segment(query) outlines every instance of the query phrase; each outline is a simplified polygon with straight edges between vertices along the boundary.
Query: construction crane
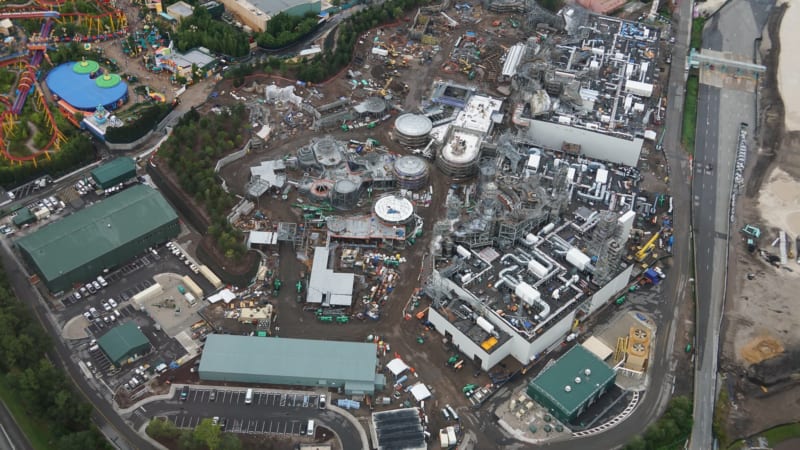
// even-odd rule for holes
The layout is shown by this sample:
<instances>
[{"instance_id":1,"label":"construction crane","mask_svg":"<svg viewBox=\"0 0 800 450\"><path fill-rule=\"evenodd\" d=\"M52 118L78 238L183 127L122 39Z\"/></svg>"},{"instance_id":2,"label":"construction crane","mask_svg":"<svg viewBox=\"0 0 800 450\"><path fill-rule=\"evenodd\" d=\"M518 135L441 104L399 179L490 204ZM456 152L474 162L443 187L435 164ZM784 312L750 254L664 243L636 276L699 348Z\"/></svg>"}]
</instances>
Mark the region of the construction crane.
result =
<instances>
[{"instance_id":1,"label":"construction crane","mask_svg":"<svg viewBox=\"0 0 800 450\"><path fill-rule=\"evenodd\" d=\"M383 88L379 91L380 95L384 97L387 95L387 90L392 82L394 78L395 77L390 77L387 81Z\"/></svg>"},{"instance_id":2,"label":"construction crane","mask_svg":"<svg viewBox=\"0 0 800 450\"><path fill-rule=\"evenodd\" d=\"M655 246L660 236L660 232L656 232L647 243L643 246L639 250L636 254L635 257L638 262L642 262Z\"/></svg>"}]
</instances>

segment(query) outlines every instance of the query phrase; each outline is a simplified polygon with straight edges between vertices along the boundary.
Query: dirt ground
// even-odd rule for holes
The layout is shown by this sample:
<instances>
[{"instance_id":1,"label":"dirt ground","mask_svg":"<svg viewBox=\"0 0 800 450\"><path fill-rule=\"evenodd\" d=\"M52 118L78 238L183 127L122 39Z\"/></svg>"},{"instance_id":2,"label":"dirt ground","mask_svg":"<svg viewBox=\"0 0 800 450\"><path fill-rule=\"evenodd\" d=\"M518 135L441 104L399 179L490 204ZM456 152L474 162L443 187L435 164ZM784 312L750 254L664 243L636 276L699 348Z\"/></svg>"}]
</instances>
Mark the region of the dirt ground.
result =
<instances>
[{"instance_id":1,"label":"dirt ground","mask_svg":"<svg viewBox=\"0 0 800 450\"><path fill-rule=\"evenodd\" d=\"M298 273L308 268L290 245L279 246L280 259L278 275L289 289L282 289L277 299L273 300L277 311L275 334L285 337L356 341L364 341L369 335L378 336L390 345L390 350L380 361L386 363L398 354L416 370L419 380L433 387L434 399L427 407L433 430L442 426L440 414L431 414L435 408L448 404L465 410L469 402L460 390L466 383L485 384L491 382L487 374L477 371L468 360L461 371L455 372L444 363L454 352L444 346L442 336L424 327L417 319L404 320L405 309L409 299L430 270L430 258L424 257L429 248L433 225L444 213L443 209L418 207L416 211L425 221L423 236L412 247L398 252L408 260L399 267L400 282L381 310L381 320L351 321L347 324L325 324L317 322L312 312L304 312L302 303L297 302L293 285ZM265 149L254 152L224 168L221 173L233 192L242 193L249 176L249 167L262 160L279 158L308 143L312 136L329 135L342 140L374 138L388 147L391 152L404 155L410 153L390 140L390 132L394 122L393 117L372 129L362 128L345 132L338 129L322 133L292 132L280 121L274 125L272 136ZM440 67L447 59L457 37L467 29L460 27L454 35L441 38L440 49L429 64L411 62L409 68L398 68L390 88L397 93L405 82L410 89L400 101L403 110L412 110L428 94L430 86L414 80L432 80L445 76ZM274 224L281 221L298 222L301 216L297 209L288 207L294 200L295 191L287 202L265 194L256 205ZM341 96L350 96L354 93L344 76L313 88L325 97L311 99L315 105L328 103ZM364 36L355 54L369 55L375 35L379 34L382 40L391 41L396 34L404 34L408 24L402 23L396 28L387 27L371 31ZM431 166L431 180L433 187L432 205L442 205L452 180L439 174ZM386 69L366 57L365 64L351 69L361 71L365 78L384 80ZM506 27L502 36L493 35L492 39L500 45L511 46L520 39L519 31ZM249 87L253 81L262 84L274 82L280 86L286 86L289 81L267 76L249 77L244 86ZM225 80L214 89L221 94L215 101L221 105L233 101L223 91L231 92L232 85ZM447 73L446 78L467 83L467 75L462 73ZM488 93L497 95L493 87L480 80L473 80L472 84L484 85ZM359 93L351 97L357 101L369 95ZM309 91L296 87L295 92L302 96ZM375 396L389 396L391 388ZM356 414L366 414L368 410L362 409ZM483 21L493 21L487 14ZM416 341L423 336L423 345ZM244 95L239 88L235 94Z\"/></svg>"},{"instance_id":2,"label":"dirt ground","mask_svg":"<svg viewBox=\"0 0 800 450\"><path fill-rule=\"evenodd\" d=\"M724 339L721 367L726 376L725 388L731 395L732 404L729 420L729 438L747 437L772 426L800 419L800 386L795 382L780 383L774 386L762 386L747 379L749 367L751 376L756 363L767 360L774 362L784 371L797 370L797 361L790 356L800 345L800 330L794 292L800 291L800 266L793 260L798 256L794 238L800 235L800 130L793 130L795 120L784 120L784 110L796 111L798 107L796 86L784 83L776 68L794 57L780 54L782 41L794 42L800 15L796 5L784 14L785 8L776 8L768 22L768 32L764 33L760 51L768 72L762 79L759 114L760 128L752 155L758 155L746 174L746 190L740 201L738 222L732 228L741 229L746 223L758 226L763 231L758 247L774 255L779 255L779 249L771 245L782 229L788 234L792 256L785 267L777 268L756 253L749 253L742 233L731 236L728 293L726 302Z\"/></svg>"}]
</instances>

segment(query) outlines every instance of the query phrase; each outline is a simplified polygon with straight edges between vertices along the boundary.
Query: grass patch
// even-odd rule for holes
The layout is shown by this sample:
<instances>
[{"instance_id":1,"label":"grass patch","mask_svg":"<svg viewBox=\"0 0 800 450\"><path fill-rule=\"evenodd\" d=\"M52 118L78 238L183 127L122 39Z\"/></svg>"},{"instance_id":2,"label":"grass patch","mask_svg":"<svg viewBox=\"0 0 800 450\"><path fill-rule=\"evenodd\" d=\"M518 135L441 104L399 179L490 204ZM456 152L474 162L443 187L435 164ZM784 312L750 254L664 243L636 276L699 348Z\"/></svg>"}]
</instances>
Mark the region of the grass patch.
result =
<instances>
[{"instance_id":1,"label":"grass patch","mask_svg":"<svg viewBox=\"0 0 800 450\"><path fill-rule=\"evenodd\" d=\"M716 404L712 426L712 431L714 435L720 443L720 447L724 448L729 444L726 427L729 415L730 407L730 403L727 389L723 386L719 393Z\"/></svg>"},{"instance_id":2,"label":"grass patch","mask_svg":"<svg viewBox=\"0 0 800 450\"><path fill-rule=\"evenodd\" d=\"M699 80L697 75L690 75L687 80L684 107L683 123L682 128L682 143L686 151L692 155L694 154L695 136L696 135Z\"/></svg>"},{"instance_id":3,"label":"grass patch","mask_svg":"<svg viewBox=\"0 0 800 450\"><path fill-rule=\"evenodd\" d=\"M698 50L702 47L702 34L706 19L701 17L699 17L692 20L692 25L690 43L690 47Z\"/></svg>"},{"instance_id":4,"label":"grass patch","mask_svg":"<svg viewBox=\"0 0 800 450\"><path fill-rule=\"evenodd\" d=\"M15 419L17 423L30 442L34 449L39 450L48 450L53 448L52 444L56 439L48 422L39 420L31 416L26 410L20 397L18 392L11 386L6 374L0 374L0 396Z\"/></svg>"},{"instance_id":5,"label":"grass patch","mask_svg":"<svg viewBox=\"0 0 800 450\"><path fill-rule=\"evenodd\" d=\"M768 439L770 446L775 446L780 443L793 438L800 438L800 423L792 423L790 424L782 425L768 430L760 434Z\"/></svg>"},{"instance_id":6,"label":"grass patch","mask_svg":"<svg viewBox=\"0 0 800 450\"><path fill-rule=\"evenodd\" d=\"M744 439L736 441L729 446L727 450L739 450L747 447L747 440L759 437L765 437L768 441L769 445L773 447L787 440L795 438L800 438L800 423L791 423L789 424L781 425L756 434L752 438Z\"/></svg>"}]
</instances>

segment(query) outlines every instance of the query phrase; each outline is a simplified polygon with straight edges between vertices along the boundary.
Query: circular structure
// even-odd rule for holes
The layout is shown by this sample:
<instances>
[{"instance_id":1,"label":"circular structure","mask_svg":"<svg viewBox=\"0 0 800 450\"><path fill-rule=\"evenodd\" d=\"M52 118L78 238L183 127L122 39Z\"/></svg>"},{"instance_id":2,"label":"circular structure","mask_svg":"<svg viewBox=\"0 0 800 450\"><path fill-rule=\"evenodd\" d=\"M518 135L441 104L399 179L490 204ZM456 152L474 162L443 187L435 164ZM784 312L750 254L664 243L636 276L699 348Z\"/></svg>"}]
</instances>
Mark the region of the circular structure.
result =
<instances>
[{"instance_id":1,"label":"circular structure","mask_svg":"<svg viewBox=\"0 0 800 450\"><path fill-rule=\"evenodd\" d=\"M480 137L472 133L454 132L447 143L438 153L436 164L443 173L454 178L467 178L473 176L477 171L480 152Z\"/></svg>"},{"instance_id":2,"label":"circular structure","mask_svg":"<svg viewBox=\"0 0 800 450\"><path fill-rule=\"evenodd\" d=\"M315 158L320 165L327 167L334 167L340 165L344 160L344 144L330 137L327 137L314 141L311 145Z\"/></svg>"},{"instance_id":3,"label":"circular structure","mask_svg":"<svg viewBox=\"0 0 800 450\"><path fill-rule=\"evenodd\" d=\"M330 194L333 188L333 183L327 180L315 180L311 185L309 189L309 195L313 198L320 202L330 199Z\"/></svg>"},{"instance_id":4,"label":"circular structure","mask_svg":"<svg viewBox=\"0 0 800 450\"><path fill-rule=\"evenodd\" d=\"M72 67L73 72L77 74L87 75L89 74L98 72L100 68L100 64L95 61L91 60L84 60L74 64Z\"/></svg>"},{"instance_id":5,"label":"circular structure","mask_svg":"<svg viewBox=\"0 0 800 450\"><path fill-rule=\"evenodd\" d=\"M373 209L378 219L387 224L392 225L404 224L408 222L412 219L414 212L414 207L411 201L403 197L393 195L389 195L381 198L375 202Z\"/></svg>"},{"instance_id":6,"label":"circular structure","mask_svg":"<svg viewBox=\"0 0 800 450\"><path fill-rule=\"evenodd\" d=\"M377 97L369 97L361 103L360 107L365 113L372 114L379 114L384 112L386 108L386 103L384 99Z\"/></svg>"},{"instance_id":7,"label":"circular structure","mask_svg":"<svg viewBox=\"0 0 800 450\"><path fill-rule=\"evenodd\" d=\"M416 156L403 156L394 161L394 173L398 181L398 185L401 189L414 190L418 190L427 187L429 171L428 166L424 159Z\"/></svg>"},{"instance_id":8,"label":"circular structure","mask_svg":"<svg viewBox=\"0 0 800 450\"><path fill-rule=\"evenodd\" d=\"M350 209L356 206L358 202L360 194L359 190L361 184L348 179L341 179L335 182L331 196L331 203L333 207L340 209Z\"/></svg>"},{"instance_id":9,"label":"circular structure","mask_svg":"<svg viewBox=\"0 0 800 450\"><path fill-rule=\"evenodd\" d=\"M121 83L121 77L117 74L105 74L95 79L95 84L99 87L105 89L113 88Z\"/></svg>"},{"instance_id":10,"label":"circular structure","mask_svg":"<svg viewBox=\"0 0 800 450\"><path fill-rule=\"evenodd\" d=\"M425 146L428 142L433 125L430 119L423 115L407 113L398 117L395 122L395 129L398 142L405 146L415 148L421 147Z\"/></svg>"},{"instance_id":11,"label":"circular structure","mask_svg":"<svg viewBox=\"0 0 800 450\"><path fill-rule=\"evenodd\" d=\"M112 86L106 87L98 86L105 75L100 76L95 79L90 78L91 73L77 73L74 67L88 61L74 62L60 65L51 70L45 80L50 91L72 107L78 110L93 112L100 104L107 110L115 110L128 100L128 85L115 74L110 77L117 77L118 82Z\"/></svg>"},{"instance_id":12,"label":"circular structure","mask_svg":"<svg viewBox=\"0 0 800 450\"><path fill-rule=\"evenodd\" d=\"M326 225L329 231L333 233L342 233L347 229L346 224L346 220L339 216L328 216L326 220Z\"/></svg>"}]
</instances>

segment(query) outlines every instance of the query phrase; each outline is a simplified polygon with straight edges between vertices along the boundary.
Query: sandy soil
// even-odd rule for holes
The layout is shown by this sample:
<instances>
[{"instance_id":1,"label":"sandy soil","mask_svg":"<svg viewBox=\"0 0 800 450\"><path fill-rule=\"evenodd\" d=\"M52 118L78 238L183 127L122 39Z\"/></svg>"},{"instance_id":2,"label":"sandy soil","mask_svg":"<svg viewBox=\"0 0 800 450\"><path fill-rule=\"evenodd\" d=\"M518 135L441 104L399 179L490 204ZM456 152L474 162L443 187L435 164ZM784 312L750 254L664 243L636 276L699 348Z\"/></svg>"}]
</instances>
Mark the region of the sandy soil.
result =
<instances>
[{"instance_id":1,"label":"sandy soil","mask_svg":"<svg viewBox=\"0 0 800 450\"><path fill-rule=\"evenodd\" d=\"M800 60L793 50L781 53L779 61L778 74L778 79L781 96L784 102L785 112L784 116L786 131L800 131L800 77L796 77L800 69ZM777 3L787 3L789 7L784 15L782 24L780 28L780 41L784 43L793 43L800 42L800 27L796 26L800 23L800 2L796 1L782 0Z\"/></svg>"}]
</instances>

